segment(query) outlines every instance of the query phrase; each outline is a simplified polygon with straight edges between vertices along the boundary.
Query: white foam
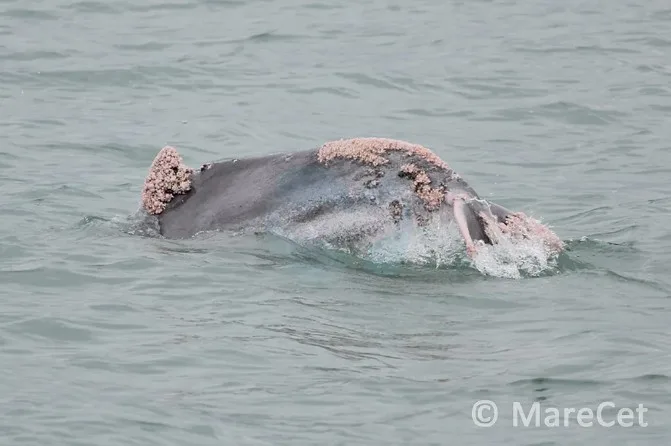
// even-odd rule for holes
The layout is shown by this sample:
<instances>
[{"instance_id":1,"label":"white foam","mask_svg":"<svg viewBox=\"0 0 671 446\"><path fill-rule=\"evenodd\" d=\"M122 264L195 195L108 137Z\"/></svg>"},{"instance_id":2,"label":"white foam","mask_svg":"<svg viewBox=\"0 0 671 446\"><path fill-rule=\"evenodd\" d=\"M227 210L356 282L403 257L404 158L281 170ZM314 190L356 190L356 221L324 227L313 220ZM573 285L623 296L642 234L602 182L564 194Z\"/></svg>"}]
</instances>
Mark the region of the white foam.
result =
<instances>
[{"instance_id":1,"label":"white foam","mask_svg":"<svg viewBox=\"0 0 671 446\"><path fill-rule=\"evenodd\" d=\"M538 276L557 266L557 255L548 251L542 240L513 240L509 238L502 238L496 245L485 245L478 248L478 252L473 261L474 267L483 274L496 277L515 279Z\"/></svg>"},{"instance_id":2,"label":"white foam","mask_svg":"<svg viewBox=\"0 0 671 446\"><path fill-rule=\"evenodd\" d=\"M470 262L466 255L463 241L453 220L441 218L435 213L425 226L420 226L412 219L404 218L398 226L368 209L350 210L326 214L306 222L291 225L272 231L299 244L341 251L375 263L429 265L440 269L469 263L481 273L489 276L515 279L539 275L556 265L556 257L549 253L541 240L521 240L503 236L497 245L481 244L474 259ZM357 238L352 234L368 234Z\"/></svg>"}]
</instances>

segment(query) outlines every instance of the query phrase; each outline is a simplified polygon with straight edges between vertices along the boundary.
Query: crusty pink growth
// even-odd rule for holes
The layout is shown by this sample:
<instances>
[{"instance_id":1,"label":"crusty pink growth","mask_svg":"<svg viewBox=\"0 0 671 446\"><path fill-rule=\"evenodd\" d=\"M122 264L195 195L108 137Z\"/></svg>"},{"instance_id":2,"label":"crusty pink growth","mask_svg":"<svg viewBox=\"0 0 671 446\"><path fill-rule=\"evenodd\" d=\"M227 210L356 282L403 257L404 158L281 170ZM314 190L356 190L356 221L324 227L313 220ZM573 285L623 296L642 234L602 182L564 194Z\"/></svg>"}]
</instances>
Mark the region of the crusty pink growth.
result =
<instances>
[{"instance_id":1,"label":"crusty pink growth","mask_svg":"<svg viewBox=\"0 0 671 446\"><path fill-rule=\"evenodd\" d=\"M418 167L414 164L412 163L408 163L410 164L405 164L401 166L400 170L404 173L411 175L418 173L419 171Z\"/></svg>"},{"instance_id":2,"label":"crusty pink growth","mask_svg":"<svg viewBox=\"0 0 671 446\"><path fill-rule=\"evenodd\" d=\"M142 194L142 202L146 211L151 214L160 214L166 207L176 194L182 194L190 190L191 186L191 177L193 170L184 164L182 158L174 147L167 146L161 149L153 161L145 181Z\"/></svg>"},{"instance_id":3,"label":"crusty pink growth","mask_svg":"<svg viewBox=\"0 0 671 446\"><path fill-rule=\"evenodd\" d=\"M550 229L539 221L521 212L516 212L507 216L505 223L496 223L492 217L484 213L480 213L481 218L485 221L485 231L492 241L496 243L500 238L504 234L514 239L522 239L541 240L548 251L557 254L564 250L564 242Z\"/></svg>"},{"instance_id":4,"label":"crusty pink growth","mask_svg":"<svg viewBox=\"0 0 671 446\"><path fill-rule=\"evenodd\" d=\"M417 144L413 144L405 141L385 138L369 137L365 138L342 139L325 143L320 149L318 155L318 161L325 164L337 158L349 159L376 166L387 164L390 160L384 155L390 151L404 151L409 156L415 156L420 157L442 169L449 169L448 165L429 149Z\"/></svg>"},{"instance_id":5,"label":"crusty pink growth","mask_svg":"<svg viewBox=\"0 0 671 446\"><path fill-rule=\"evenodd\" d=\"M423 200L428 211L438 210L444 201L445 194L443 190L431 187L427 185L423 185L417 192L419 198Z\"/></svg>"},{"instance_id":6,"label":"crusty pink growth","mask_svg":"<svg viewBox=\"0 0 671 446\"><path fill-rule=\"evenodd\" d=\"M431 180L427 174L423 171L420 171L415 178L415 185L417 186L421 184L430 184Z\"/></svg>"},{"instance_id":7,"label":"crusty pink growth","mask_svg":"<svg viewBox=\"0 0 671 446\"><path fill-rule=\"evenodd\" d=\"M510 214L506 219L505 232L517 237L522 236L526 238L538 239L542 240L546 247L550 250L557 253L561 252L564 248L564 244L558 236L546 226L542 224L537 220L528 216L521 212Z\"/></svg>"},{"instance_id":8,"label":"crusty pink growth","mask_svg":"<svg viewBox=\"0 0 671 446\"><path fill-rule=\"evenodd\" d=\"M319 162L325 164L337 158L358 161L362 163L377 166L389 163L388 151L404 152L408 157L412 156L423 159L428 163L445 170L451 170L448 165L430 150L422 146L404 141L385 138L369 137L371 138L357 138L327 142L320 149L318 153ZM414 180L415 192L424 202L427 209L431 211L438 209L444 200L444 189L430 187L431 180L428 174L413 163L407 163L400 166L400 171Z\"/></svg>"},{"instance_id":9,"label":"crusty pink growth","mask_svg":"<svg viewBox=\"0 0 671 446\"><path fill-rule=\"evenodd\" d=\"M425 208L430 211L437 210L443 202L445 198L445 193L444 188L434 188L430 186L432 181L425 171L419 168L413 163L409 163L401 166L400 171L410 177L414 180L415 192L418 196L425 204Z\"/></svg>"}]
</instances>

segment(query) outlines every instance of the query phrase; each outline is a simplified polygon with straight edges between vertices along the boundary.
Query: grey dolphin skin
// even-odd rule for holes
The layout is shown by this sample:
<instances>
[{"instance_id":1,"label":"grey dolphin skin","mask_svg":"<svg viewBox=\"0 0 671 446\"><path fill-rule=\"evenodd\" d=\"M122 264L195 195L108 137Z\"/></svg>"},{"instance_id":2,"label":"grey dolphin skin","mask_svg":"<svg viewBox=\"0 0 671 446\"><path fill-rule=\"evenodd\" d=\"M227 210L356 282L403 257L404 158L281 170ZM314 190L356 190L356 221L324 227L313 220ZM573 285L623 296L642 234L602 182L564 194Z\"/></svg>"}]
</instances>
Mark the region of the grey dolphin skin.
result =
<instances>
[{"instance_id":1,"label":"grey dolphin skin","mask_svg":"<svg viewBox=\"0 0 671 446\"><path fill-rule=\"evenodd\" d=\"M167 238L186 238L203 231L250 228L289 227L316 221L335 221L341 232L354 239L367 236L408 220L419 226L427 223L433 216L454 221L463 237L468 254L474 255L478 244L492 244L505 234L521 238L540 237L552 251L559 252L564 248L561 240L545 226L521 213L512 212L496 204L485 201L446 163L427 148L403 141L383 138L355 138L328 142L317 149L205 164L198 170L190 169L173 147L164 147L155 158L145 182L142 197L144 211L157 217L161 235Z\"/></svg>"}]
</instances>

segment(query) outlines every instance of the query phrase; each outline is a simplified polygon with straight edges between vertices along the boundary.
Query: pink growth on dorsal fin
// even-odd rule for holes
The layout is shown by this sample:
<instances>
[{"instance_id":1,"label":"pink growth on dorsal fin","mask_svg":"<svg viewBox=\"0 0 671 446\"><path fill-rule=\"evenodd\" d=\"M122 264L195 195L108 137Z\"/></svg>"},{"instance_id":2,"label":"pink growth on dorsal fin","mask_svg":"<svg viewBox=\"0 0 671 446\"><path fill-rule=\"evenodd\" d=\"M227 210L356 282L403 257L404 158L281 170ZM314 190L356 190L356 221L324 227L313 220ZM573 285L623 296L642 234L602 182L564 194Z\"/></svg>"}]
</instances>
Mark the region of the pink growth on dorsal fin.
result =
<instances>
[{"instance_id":1,"label":"pink growth on dorsal fin","mask_svg":"<svg viewBox=\"0 0 671 446\"><path fill-rule=\"evenodd\" d=\"M175 195L185 193L191 189L191 176L194 170L184 164L182 158L174 147L167 146L161 149L153 161L148 174L145 180L142 195L142 202L143 206L148 213L156 215L162 212Z\"/></svg>"}]
</instances>

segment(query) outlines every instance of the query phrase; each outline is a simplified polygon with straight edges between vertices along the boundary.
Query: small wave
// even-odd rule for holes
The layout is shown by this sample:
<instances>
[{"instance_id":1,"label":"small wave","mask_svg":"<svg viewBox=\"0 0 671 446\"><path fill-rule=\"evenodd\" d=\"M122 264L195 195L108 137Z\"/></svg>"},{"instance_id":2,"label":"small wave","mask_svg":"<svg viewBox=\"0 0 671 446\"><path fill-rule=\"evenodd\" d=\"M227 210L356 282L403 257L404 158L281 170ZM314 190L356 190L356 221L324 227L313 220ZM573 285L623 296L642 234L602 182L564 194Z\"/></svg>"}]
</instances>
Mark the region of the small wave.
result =
<instances>
[{"instance_id":1,"label":"small wave","mask_svg":"<svg viewBox=\"0 0 671 446\"><path fill-rule=\"evenodd\" d=\"M151 216L140 210L134 214L123 216L115 216L111 218L107 218L95 215L89 215L85 216L74 225L76 229L86 232L92 231L99 234L106 233L111 234L121 232L130 235L156 238L161 237L158 221L155 217Z\"/></svg>"}]
</instances>

